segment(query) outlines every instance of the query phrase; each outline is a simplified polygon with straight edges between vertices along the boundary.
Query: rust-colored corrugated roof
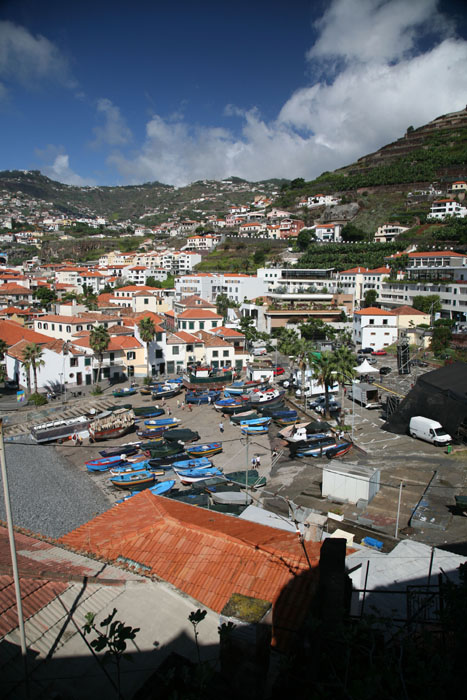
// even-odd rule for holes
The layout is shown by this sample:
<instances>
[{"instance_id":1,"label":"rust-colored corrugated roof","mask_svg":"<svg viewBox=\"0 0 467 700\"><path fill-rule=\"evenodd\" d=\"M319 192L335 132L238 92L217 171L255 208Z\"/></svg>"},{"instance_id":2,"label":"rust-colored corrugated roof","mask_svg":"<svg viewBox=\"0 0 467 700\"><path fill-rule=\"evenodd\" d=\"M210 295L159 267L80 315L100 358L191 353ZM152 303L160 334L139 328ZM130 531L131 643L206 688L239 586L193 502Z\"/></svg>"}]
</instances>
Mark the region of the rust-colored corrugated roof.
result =
<instances>
[{"instance_id":1,"label":"rust-colored corrugated roof","mask_svg":"<svg viewBox=\"0 0 467 700\"><path fill-rule=\"evenodd\" d=\"M157 496L145 491L109 510L61 538L60 542L80 552L115 562L121 556L149 567L152 574L168 582L216 612L220 612L234 592L270 601L273 605L275 643L282 647L288 632L298 629L304 618L317 585L317 568L321 547L319 543L304 543L311 566L311 572L298 537L294 534Z\"/></svg>"},{"instance_id":2,"label":"rust-colored corrugated roof","mask_svg":"<svg viewBox=\"0 0 467 700\"><path fill-rule=\"evenodd\" d=\"M359 315L380 316L395 316L393 311L384 310L376 307L368 307L355 312L355 315Z\"/></svg>"},{"instance_id":3,"label":"rust-colored corrugated roof","mask_svg":"<svg viewBox=\"0 0 467 700\"><path fill-rule=\"evenodd\" d=\"M208 309L207 310L195 308L187 309L178 315L178 319L204 319L211 320L222 319L222 316L219 315Z\"/></svg>"}]
</instances>

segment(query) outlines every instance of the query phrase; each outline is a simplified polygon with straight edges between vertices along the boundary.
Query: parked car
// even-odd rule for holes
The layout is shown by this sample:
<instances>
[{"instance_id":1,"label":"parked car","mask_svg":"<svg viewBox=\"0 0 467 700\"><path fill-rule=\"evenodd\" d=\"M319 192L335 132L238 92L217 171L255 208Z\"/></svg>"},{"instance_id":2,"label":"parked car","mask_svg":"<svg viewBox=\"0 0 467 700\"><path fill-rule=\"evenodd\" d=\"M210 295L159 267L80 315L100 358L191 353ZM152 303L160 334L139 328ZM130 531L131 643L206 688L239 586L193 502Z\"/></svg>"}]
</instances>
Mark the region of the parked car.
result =
<instances>
[{"instance_id":1,"label":"parked car","mask_svg":"<svg viewBox=\"0 0 467 700\"><path fill-rule=\"evenodd\" d=\"M375 350L370 353L374 356L383 356L387 355L387 351L383 350Z\"/></svg>"},{"instance_id":2,"label":"parked car","mask_svg":"<svg viewBox=\"0 0 467 700\"><path fill-rule=\"evenodd\" d=\"M285 373L285 369L283 367L279 366L275 366L273 370L274 377L275 376L283 375Z\"/></svg>"},{"instance_id":3,"label":"parked car","mask_svg":"<svg viewBox=\"0 0 467 700\"><path fill-rule=\"evenodd\" d=\"M411 360L410 363L412 366L427 367L428 365L428 363L424 361L417 358L415 358Z\"/></svg>"},{"instance_id":4,"label":"parked car","mask_svg":"<svg viewBox=\"0 0 467 700\"><path fill-rule=\"evenodd\" d=\"M254 348L252 353L254 357L255 356L262 356L267 354L267 352L266 348L260 347L262 348Z\"/></svg>"},{"instance_id":5,"label":"parked car","mask_svg":"<svg viewBox=\"0 0 467 700\"><path fill-rule=\"evenodd\" d=\"M384 366L379 369L380 376L381 375L386 375L390 373L391 373L392 369L391 368L387 366Z\"/></svg>"},{"instance_id":6,"label":"parked car","mask_svg":"<svg viewBox=\"0 0 467 700\"><path fill-rule=\"evenodd\" d=\"M328 409L330 413L334 413L340 411L341 407L340 403L333 399L330 399L328 405ZM318 406L314 409L318 414L324 414L325 410L325 404L323 401L323 404Z\"/></svg>"},{"instance_id":7,"label":"parked car","mask_svg":"<svg viewBox=\"0 0 467 700\"><path fill-rule=\"evenodd\" d=\"M367 358L366 357L368 363L372 365L375 365L377 363L377 359L375 357L371 356Z\"/></svg>"},{"instance_id":8,"label":"parked car","mask_svg":"<svg viewBox=\"0 0 467 700\"><path fill-rule=\"evenodd\" d=\"M368 348L363 348L358 352L365 354L372 354L373 352L373 348L370 348L366 347Z\"/></svg>"},{"instance_id":9,"label":"parked car","mask_svg":"<svg viewBox=\"0 0 467 700\"><path fill-rule=\"evenodd\" d=\"M314 409L318 406L324 404L325 400L325 396L323 395L319 395L319 396L312 400L313 401L308 402L308 407Z\"/></svg>"}]
</instances>

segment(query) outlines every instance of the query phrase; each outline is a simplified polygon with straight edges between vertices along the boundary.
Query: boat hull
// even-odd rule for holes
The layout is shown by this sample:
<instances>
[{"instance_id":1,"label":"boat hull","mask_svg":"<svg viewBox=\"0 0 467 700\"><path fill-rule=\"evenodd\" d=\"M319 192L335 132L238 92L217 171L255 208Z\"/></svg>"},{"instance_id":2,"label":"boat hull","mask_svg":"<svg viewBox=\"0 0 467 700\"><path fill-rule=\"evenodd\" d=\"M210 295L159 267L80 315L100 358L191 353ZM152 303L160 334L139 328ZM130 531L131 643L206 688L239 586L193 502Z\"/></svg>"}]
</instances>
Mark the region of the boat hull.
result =
<instances>
[{"instance_id":1,"label":"boat hull","mask_svg":"<svg viewBox=\"0 0 467 700\"><path fill-rule=\"evenodd\" d=\"M185 448L186 453L191 457L197 457L210 456L222 452L222 443L215 443L211 444L197 446L193 446L189 448Z\"/></svg>"}]
</instances>

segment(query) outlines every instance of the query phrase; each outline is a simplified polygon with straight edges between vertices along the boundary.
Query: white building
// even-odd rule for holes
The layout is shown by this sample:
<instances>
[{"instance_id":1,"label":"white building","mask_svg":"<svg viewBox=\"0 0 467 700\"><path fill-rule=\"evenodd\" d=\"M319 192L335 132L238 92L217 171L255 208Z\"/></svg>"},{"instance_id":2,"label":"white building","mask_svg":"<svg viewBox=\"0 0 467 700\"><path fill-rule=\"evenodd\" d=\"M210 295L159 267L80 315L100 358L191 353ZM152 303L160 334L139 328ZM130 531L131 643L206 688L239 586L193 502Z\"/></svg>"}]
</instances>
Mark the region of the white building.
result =
<instances>
[{"instance_id":1,"label":"white building","mask_svg":"<svg viewBox=\"0 0 467 700\"><path fill-rule=\"evenodd\" d=\"M380 350L396 342L398 337L398 324L397 317L393 312L384 310L374 307L369 307L355 312L353 320L353 337L355 344L360 345L364 348L369 347L375 350Z\"/></svg>"},{"instance_id":2,"label":"white building","mask_svg":"<svg viewBox=\"0 0 467 700\"><path fill-rule=\"evenodd\" d=\"M442 220L449 216L463 218L467 216L467 208L462 206L456 199L442 199L433 201L428 218L437 219Z\"/></svg>"},{"instance_id":3,"label":"white building","mask_svg":"<svg viewBox=\"0 0 467 700\"><path fill-rule=\"evenodd\" d=\"M247 299L253 299L264 295L267 291L267 286L263 280L256 276L240 274L201 273L197 274L180 276L175 282L176 296L178 300L185 296L196 295L210 302L215 302L219 294L223 293L235 301L240 303Z\"/></svg>"},{"instance_id":4,"label":"white building","mask_svg":"<svg viewBox=\"0 0 467 700\"><path fill-rule=\"evenodd\" d=\"M396 222L392 223L385 223L379 227L374 235L374 241L383 243L388 242L392 242L398 236L403 232L408 230L408 227L402 226L399 223Z\"/></svg>"},{"instance_id":5,"label":"white building","mask_svg":"<svg viewBox=\"0 0 467 700\"><path fill-rule=\"evenodd\" d=\"M323 224L319 223L312 227L315 233L317 240L321 242L341 242L342 240L341 234L343 225L339 223L333 223Z\"/></svg>"}]
</instances>

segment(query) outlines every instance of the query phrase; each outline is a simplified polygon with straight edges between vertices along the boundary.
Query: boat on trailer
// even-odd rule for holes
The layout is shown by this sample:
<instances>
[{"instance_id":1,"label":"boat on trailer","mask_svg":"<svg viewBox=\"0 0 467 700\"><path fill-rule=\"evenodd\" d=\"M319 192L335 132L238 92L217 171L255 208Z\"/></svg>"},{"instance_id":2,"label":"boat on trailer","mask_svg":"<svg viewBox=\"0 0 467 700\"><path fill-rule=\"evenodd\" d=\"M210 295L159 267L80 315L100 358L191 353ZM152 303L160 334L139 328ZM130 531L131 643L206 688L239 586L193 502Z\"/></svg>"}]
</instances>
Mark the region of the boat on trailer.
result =
<instances>
[{"instance_id":1,"label":"boat on trailer","mask_svg":"<svg viewBox=\"0 0 467 700\"><path fill-rule=\"evenodd\" d=\"M123 408L115 411L109 415L104 417L97 417L89 423L89 436L91 441L96 441L119 438L132 430L135 424L135 416L133 410Z\"/></svg>"}]
</instances>

